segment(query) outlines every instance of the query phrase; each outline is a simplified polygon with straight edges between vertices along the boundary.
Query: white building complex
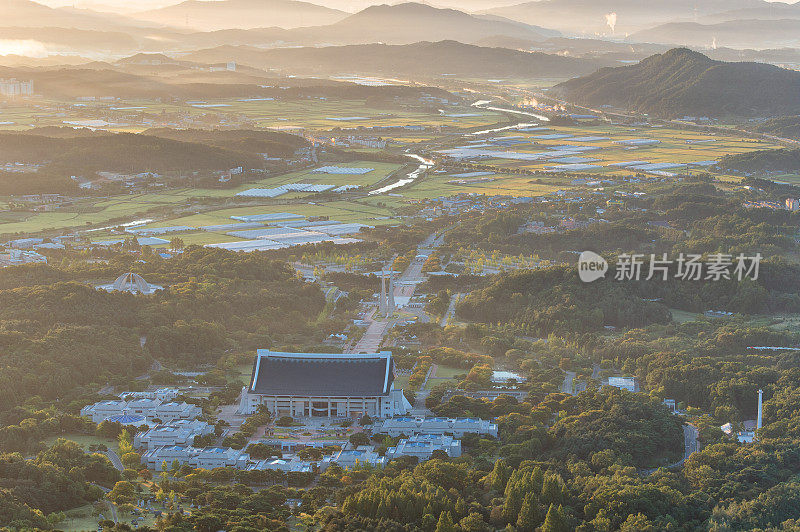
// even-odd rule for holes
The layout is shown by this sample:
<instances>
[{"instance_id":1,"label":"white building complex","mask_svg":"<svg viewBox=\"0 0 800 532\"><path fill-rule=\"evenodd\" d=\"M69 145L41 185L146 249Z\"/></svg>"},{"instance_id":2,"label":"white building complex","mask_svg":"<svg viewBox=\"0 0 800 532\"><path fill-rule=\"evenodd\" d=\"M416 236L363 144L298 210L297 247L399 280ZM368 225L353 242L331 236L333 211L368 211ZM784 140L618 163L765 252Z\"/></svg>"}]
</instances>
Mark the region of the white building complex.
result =
<instances>
[{"instance_id":1,"label":"white building complex","mask_svg":"<svg viewBox=\"0 0 800 532\"><path fill-rule=\"evenodd\" d=\"M34 93L34 83L32 80L28 81L21 81L13 78L11 79L0 79L0 96L7 97L28 96L32 96Z\"/></svg>"},{"instance_id":2,"label":"white building complex","mask_svg":"<svg viewBox=\"0 0 800 532\"><path fill-rule=\"evenodd\" d=\"M149 450L142 455L142 464L148 468L157 471L162 471L165 461L169 469L175 461L181 465L188 465L197 469L213 469L221 467L230 467L238 469L247 469L250 459L249 455L245 451L228 448L197 448L190 446L166 446Z\"/></svg>"},{"instance_id":3,"label":"white building complex","mask_svg":"<svg viewBox=\"0 0 800 532\"><path fill-rule=\"evenodd\" d=\"M319 462L301 460L296 456L284 458L273 458L261 460L253 460L245 450L237 450L230 448L213 447L209 448L199 448L188 445L173 445L154 448L147 451L142 455L142 464L151 470L163 471L165 462L168 469L176 462L180 465L188 465L196 469L232 468L242 470L255 471L276 470L288 473L312 473L318 468Z\"/></svg>"},{"instance_id":4,"label":"white building complex","mask_svg":"<svg viewBox=\"0 0 800 532\"><path fill-rule=\"evenodd\" d=\"M306 473L314 472L314 466L318 462L305 461L295 456L288 459L280 458L276 458L254 461L249 464L247 470L275 470L287 472Z\"/></svg>"},{"instance_id":5,"label":"white building complex","mask_svg":"<svg viewBox=\"0 0 800 532\"><path fill-rule=\"evenodd\" d=\"M137 448L154 449L158 447L171 446L189 446L193 445L195 437L214 433L214 427L200 420L178 420L171 423L159 425L151 429L144 432L139 432L134 436L133 445Z\"/></svg>"},{"instance_id":6,"label":"white building complex","mask_svg":"<svg viewBox=\"0 0 800 532\"><path fill-rule=\"evenodd\" d=\"M406 416L376 421L372 427L372 433L377 434L387 434L394 437L420 434L449 435L460 438L467 434L473 434L486 435L494 437L498 437L498 429L497 425L488 421L476 418L411 417Z\"/></svg>"},{"instance_id":7,"label":"white building complex","mask_svg":"<svg viewBox=\"0 0 800 532\"><path fill-rule=\"evenodd\" d=\"M638 386L635 377L609 377L608 381L608 385L614 387L632 392L638 392Z\"/></svg>"},{"instance_id":8,"label":"white building complex","mask_svg":"<svg viewBox=\"0 0 800 532\"><path fill-rule=\"evenodd\" d=\"M165 387L150 391L128 392L124 392L119 395L120 398L124 400L141 399L152 399L164 402L172 401L180 394L180 390L177 388Z\"/></svg>"},{"instance_id":9,"label":"white building complex","mask_svg":"<svg viewBox=\"0 0 800 532\"><path fill-rule=\"evenodd\" d=\"M191 420L196 419L202 415L202 410L199 406L188 404L184 402L162 402L156 399L135 399L131 401L118 400L110 401L103 401L84 407L80 412L81 416L89 417L93 422L98 423L119 416L131 416L142 417L149 423L168 423L179 420Z\"/></svg>"},{"instance_id":10,"label":"white building complex","mask_svg":"<svg viewBox=\"0 0 800 532\"><path fill-rule=\"evenodd\" d=\"M274 416L311 417L356 417L364 415L383 418L406 414L411 408L402 391L394 388L394 362L391 353L387 351L371 354L319 354L274 352L260 348L255 358L250 386L243 389L239 410L240 414L253 414L261 404Z\"/></svg>"},{"instance_id":11,"label":"white building complex","mask_svg":"<svg viewBox=\"0 0 800 532\"><path fill-rule=\"evenodd\" d=\"M457 457L461 456L461 441L456 439L451 436L427 434L428 435L419 434L406 439L401 439L395 447L390 447L386 453L386 458L390 460L396 458L403 456L409 456L416 457L421 461L430 459L434 451L440 450L445 452L449 457Z\"/></svg>"},{"instance_id":12,"label":"white building complex","mask_svg":"<svg viewBox=\"0 0 800 532\"><path fill-rule=\"evenodd\" d=\"M364 466L383 467L388 460L387 457L381 456L374 450L372 446L362 446L355 448L351 448L348 444L344 449L330 456L324 457L320 467L323 471L331 464L335 463L345 469L352 469L359 466Z\"/></svg>"}]
</instances>

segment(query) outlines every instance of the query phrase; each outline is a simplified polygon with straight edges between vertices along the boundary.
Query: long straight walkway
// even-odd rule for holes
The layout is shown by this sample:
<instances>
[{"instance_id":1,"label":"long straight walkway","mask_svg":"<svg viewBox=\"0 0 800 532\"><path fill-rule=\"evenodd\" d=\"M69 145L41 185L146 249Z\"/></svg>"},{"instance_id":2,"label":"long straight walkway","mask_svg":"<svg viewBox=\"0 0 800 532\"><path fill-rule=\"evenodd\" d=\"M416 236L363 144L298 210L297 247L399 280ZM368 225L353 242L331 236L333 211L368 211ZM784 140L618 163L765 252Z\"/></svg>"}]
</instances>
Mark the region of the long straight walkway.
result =
<instances>
[{"instance_id":1,"label":"long straight walkway","mask_svg":"<svg viewBox=\"0 0 800 532\"><path fill-rule=\"evenodd\" d=\"M392 318L387 319L380 316L376 308L367 319L369 324L365 333L362 337L351 349L347 350L348 353L373 353L379 350L384 339L391 327L395 324L396 320ZM422 278L422 270L425 260L419 260L415 258L397 280L395 284L394 293L395 298L409 298L414 296L418 283L412 282ZM441 245L444 239L443 235L434 233L428 237L418 246L416 255L428 255Z\"/></svg>"}]
</instances>

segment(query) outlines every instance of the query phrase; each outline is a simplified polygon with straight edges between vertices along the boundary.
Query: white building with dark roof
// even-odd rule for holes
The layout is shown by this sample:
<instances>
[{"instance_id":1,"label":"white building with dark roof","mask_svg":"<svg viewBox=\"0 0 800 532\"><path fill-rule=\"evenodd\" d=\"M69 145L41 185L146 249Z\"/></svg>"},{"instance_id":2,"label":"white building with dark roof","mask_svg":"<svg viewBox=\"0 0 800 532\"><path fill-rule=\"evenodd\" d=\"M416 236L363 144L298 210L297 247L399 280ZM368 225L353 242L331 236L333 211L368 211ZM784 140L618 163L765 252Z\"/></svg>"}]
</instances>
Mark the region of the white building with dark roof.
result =
<instances>
[{"instance_id":1,"label":"white building with dark roof","mask_svg":"<svg viewBox=\"0 0 800 532\"><path fill-rule=\"evenodd\" d=\"M386 351L372 354L322 354L274 352L260 348L255 358L250 386L243 389L239 411L243 414L253 414L261 404L274 416L311 417L356 417L364 415L381 418L386 418L407 413L411 408L402 391L394 388L394 363L391 352Z\"/></svg>"}]
</instances>

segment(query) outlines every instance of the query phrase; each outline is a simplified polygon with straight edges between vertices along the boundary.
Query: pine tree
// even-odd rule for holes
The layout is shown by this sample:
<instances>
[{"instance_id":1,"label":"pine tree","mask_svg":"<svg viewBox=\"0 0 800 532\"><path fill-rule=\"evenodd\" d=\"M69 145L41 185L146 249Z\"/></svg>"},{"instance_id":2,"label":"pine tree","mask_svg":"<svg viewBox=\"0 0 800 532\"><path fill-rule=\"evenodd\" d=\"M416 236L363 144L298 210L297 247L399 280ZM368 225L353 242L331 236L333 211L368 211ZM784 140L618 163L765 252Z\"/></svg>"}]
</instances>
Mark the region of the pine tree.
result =
<instances>
[{"instance_id":1,"label":"pine tree","mask_svg":"<svg viewBox=\"0 0 800 532\"><path fill-rule=\"evenodd\" d=\"M541 522L541 517L539 509L538 501L534 493L528 493L524 499L522 505L516 524L519 530L534 530Z\"/></svg>"},{"instance_id":2,"label":"pine tree","mask_svg":"<svg viewBox=\"0 0 800 532\"><path fill-rule=\"evenodd\" d=\"M534 491L538 494L541 494L543 486L543 482L544 476L542 469L538 466L536 466L531 473L531 477Z\"/></svg>"},{"instance_id":3,"label":"pine tree","mask_svg":"<svg viewBox=\"0 0 800 532\"><path fill-rule=\"evenodd\" d=\"M464 499L459 497L454 508L455 515L459 518L467 516L468 510L467 504Z\"/></svg>"},{"instance_id":4,"label":"pine tree","mask_svg":"<svg viewBox=\"0 0 800 532\"><path fill-rule=\"evenodd\" d=\"M568 528L566 525L563 513L563 507L557 507L553 504L551 504L547 513L544 523L541 528L541 532L569 532Z\"/></svg>"},{"instance_id":5,"label":"pine tree","mask_svg":"<svg viewBox=\"0 0 800 532\"><path fill-rule=\"evenodd\" d=\"M503 507L503 516L507 522L515 523L522 505L522 497L521 482L516 482L512 478L507 485L505 499Z\"/></svg>"},{"instance_id":6,"label":"pine tree","mask_svg":"<svg viewBox=\"0 0 800 532\"><path fill-rule=\"evenodd\" d=\"M455 527L451 516L449 512L442 511L440 515L436 528L435 532L455 532Z\"/></svg>"},{"instance_id":7,"label":"pine tree","mask_svg":"<svg viewBox=\"0 0 800 532\"><path fill-rule=\"evenodd\" d=\"M499 459L495 463L493 470L489 477L490 484L489 488L498 492L504 492L509 476L508 468L503 460Z\"/></svg>"},{"instance_id":8,"label":"pine tree","mask_svg":"<svg viewBox=\"0 0 800 532\"><path fill-rule=\"evenodd\" d=\"M542 502L545 504L560 504L564 501L565 487L563 480L559 475L553 475L549 474L545 476L541 494Z\"/></svg>"}]
</instances>

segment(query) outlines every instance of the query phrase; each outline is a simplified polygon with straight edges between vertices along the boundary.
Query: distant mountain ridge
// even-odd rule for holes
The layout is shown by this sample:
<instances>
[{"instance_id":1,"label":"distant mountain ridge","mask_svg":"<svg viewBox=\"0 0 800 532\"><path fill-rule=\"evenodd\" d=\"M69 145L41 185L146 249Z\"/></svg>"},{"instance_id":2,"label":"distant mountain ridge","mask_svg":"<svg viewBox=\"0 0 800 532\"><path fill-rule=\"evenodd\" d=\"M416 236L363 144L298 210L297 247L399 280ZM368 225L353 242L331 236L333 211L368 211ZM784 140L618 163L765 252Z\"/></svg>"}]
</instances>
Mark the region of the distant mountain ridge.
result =
<instances>
[{"instance_id":1,"label":"distant mountain ridge","mask_svg":"<svg viewBox=\"0 0 800 532\"><path fill-rule=\"evenodd\" d=\"M697 116L773 116L800 113L800 72L760 63L731 63L713 60L702 54L682 47L646 59L635 65L613 68L605 68L593 74L564 82L551 89L552 93L574 103L595 107L606 104L635 111L668 117Z\"/></svg>"},{"instance_id":2,"label":"distant mountain ridge","mask_svg":"<svg viewBox=\"0 0 800 532\"><path fill-rule=\"evenodd\" d=\"M73 28L87 30L118 31L122 28L129 28L151 26L148 24L116 14L102 13L89 10L66 8L52 8L30 0L1 0L0 5L0 25L8 27L34 28L50 26L64 28ZM36 38L42 39L44 35L30 36Z\"/></svg>"},{"instance_id":3,"label":"distant mountain ridge","mask_svg":"<svg viewBox=\"0 0 800 532\"><path fill-rule=\"evenodd\" d=\"M292 28L304 26L314 26L332 24L346 17L346 12L299 0L221 0L215 1L187 0L179 4L135 14L137 18L155 23L181 28L191 28L204 31L211 31L236 28L247 29L269 27Z\"/></svg>"},{"instance_id":4,"label":"distant mountain ridge","mask_svg":"<svg viewBox=\"0 0 800 532\"><path fill-rule=\"evenodd\" d=\"M279 69L301 73L346 73L436 77L444 75L459 75L471 77L566 78L590 73L611 63L607 61L566 57L550 54L525 52L503 48L480 47L453 41L423 42L406 45L391 45L375 44L321 47L289 48L266 50L248 47L224 47L200 51L187 55L187 59L203 63L214 63L233 58L240 63L255 67Z\"/></svg>"},{"instance_id":5,"label":"distant mountain ridge","mask_svg":"<svg viewBox=\"0 0 800 532\"><path fill-rule=\"evenodd\" d=\"M483 38L497 35L541 41L561 34L556 31L497 17L478 16L451 9L441 9L420 3L408 2L394 5L384 4L370 7L328 26L296 29L293 33L298 37L304 37L306 41L326 42L333 44L365 44L369 43L408 44L421 41L442 40L454 40L467 43L472 43Z\"/></svg>"},{"instance_id":6,"label":"distant mountain ridge","mask_svg":"<svg viewBox=\"0 0 800 532\"><path fill-rule=\"evenodd\" d=\"M669 23L632 34L628 39L634 42L651 42L685 46L708 47L722 46L738 48L800 47L800 18L796 19L780 19L768 20L752 19L734 20L710 24L703 24L692 22L677 22Z\"/></svg>"},{"instance_id":7,"label":"distant mountain ridge","mask_svg":"<svg viewBox=\"0 0 800 532\"><path fill-rule=\"evenodd\" d=\"M703 16L736 10L768 7L770 3L763 0L572 0L536 0L511 6L491 9L485 12L528 23L537 24L564 32L588 35L616 35L621 36L661 24L681 19L690 20L697 16ZM615 24L613 30L605 16L615 14Z\"/></svg>"}]
</instances>

